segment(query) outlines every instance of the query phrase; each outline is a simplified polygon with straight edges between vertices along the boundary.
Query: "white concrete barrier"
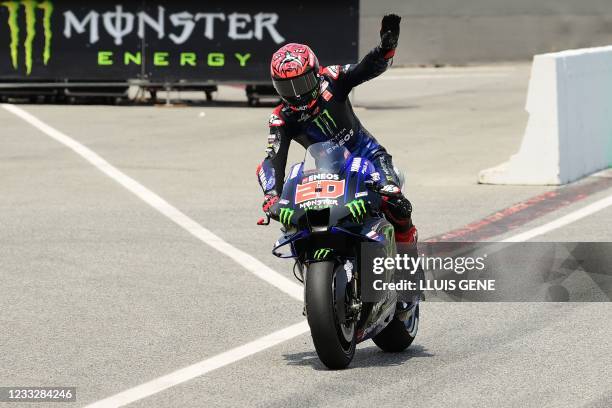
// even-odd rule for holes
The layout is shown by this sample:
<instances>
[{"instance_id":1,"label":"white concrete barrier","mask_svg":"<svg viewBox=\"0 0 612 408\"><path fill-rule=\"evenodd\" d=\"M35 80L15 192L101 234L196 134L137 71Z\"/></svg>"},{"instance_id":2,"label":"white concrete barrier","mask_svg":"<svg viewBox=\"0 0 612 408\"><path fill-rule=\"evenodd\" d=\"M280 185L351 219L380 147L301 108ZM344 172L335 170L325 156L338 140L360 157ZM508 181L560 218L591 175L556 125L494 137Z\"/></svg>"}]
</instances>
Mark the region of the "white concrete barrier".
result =
<instances>
[{"instance_id":1,"label":"white concrete barrier","mask_svg":"<svg viewBox=\"0 0 612 408\"><path fill-rule=\"evenodd\" d=\"M480 171L478 182L488 184L556 185L568 183L595 172L612 166L612 46L573 50L534 56L526 106L529 118L519 152L511 157L509 161L496 167Z\"/></svg>"}]
</instances>

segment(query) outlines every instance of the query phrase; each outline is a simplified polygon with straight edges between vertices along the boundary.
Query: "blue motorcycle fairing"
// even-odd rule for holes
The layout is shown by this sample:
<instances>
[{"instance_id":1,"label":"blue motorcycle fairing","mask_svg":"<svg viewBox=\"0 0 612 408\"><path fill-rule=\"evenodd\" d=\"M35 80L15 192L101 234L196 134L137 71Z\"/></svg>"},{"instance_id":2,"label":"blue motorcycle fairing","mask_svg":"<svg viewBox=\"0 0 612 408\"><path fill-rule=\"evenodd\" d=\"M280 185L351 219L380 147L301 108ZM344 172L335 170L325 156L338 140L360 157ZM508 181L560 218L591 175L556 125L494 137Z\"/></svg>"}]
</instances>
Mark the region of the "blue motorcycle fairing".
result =
<instances>
[{"instance_id":1,"label":"blue motorcycle fairing","mask_svg":"<svg viewBox=\"0 0 612 408\"><path fill-rule=\"evenodd\" d=\"M299 222L304 216L307 211L330 208L329 225L336 225L346 218L352 215L351 211L347 204L354 201L362 201L363 207L373 208L378 211L381 204L380 196L367 188L366 181L372 179L372 173L377 172L369 160L359 157L350 157L339 167L329 170L304 171L304 162L293 165L285 182L278 208L278 212L285 211L285 218L281 217L281 221L289 220L286 225L299 228ZM320 191L312 192L312 198L308 197L309 190L321 187L325 188L327 184L333 184L334 189L338 186L343 188L343 191L335 191L333 196Z\"/></svg>"}]
</instances>

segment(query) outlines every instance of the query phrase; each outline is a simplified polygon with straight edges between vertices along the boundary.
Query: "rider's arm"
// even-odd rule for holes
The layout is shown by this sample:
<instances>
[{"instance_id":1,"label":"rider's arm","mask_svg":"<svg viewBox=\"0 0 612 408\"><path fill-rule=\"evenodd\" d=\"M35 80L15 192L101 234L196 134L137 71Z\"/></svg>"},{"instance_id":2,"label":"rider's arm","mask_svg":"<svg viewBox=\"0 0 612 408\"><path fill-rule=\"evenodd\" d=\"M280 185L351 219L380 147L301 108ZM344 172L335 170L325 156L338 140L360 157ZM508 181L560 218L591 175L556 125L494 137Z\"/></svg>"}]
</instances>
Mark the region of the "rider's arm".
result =
<instances>
[{"instance_id":1,"label":"rider's arm","mask_svg":"<svg viewBox=\"0 0 612 408\"><path fill-rule=\"evenodd\" d=\"M386 52L378 46L372 50L357 64L350 64L342 67L339 81L342 87L347 94L355 87L382 74L388 68L390 57L385 59Z\"/></svg>"},{"instance_id":2,"label":"rider's arm","mask_svg":"<svg viewBox=\"0 0 612 408\"><path fill-rule=\"evenodd\" d=\"M285 170L289 147L291 139L287 132L285 123L281 116L280 110L277 108L270 117L268 143L266 150L266 157L257 169L257 173L259 184L266 195L270 193L281 196L284 180Z\"/></svg>"},{"instance_id":3,"label":"rider's arm","mask_svg":"<svg viewBox=\"0 0 612 408\"><path fill-rule=\"evenodd\" d=\"M401 19L399 16L391 14L384 17L382 23L380 32L381 40L380 44L373 49L357 64L349 64L339 68L339 75L338 82L341 88L348 94L353 87L357 86L382 74L389 67L397 46L399 37L399 24Z\"/></svg>"}]
</instances>

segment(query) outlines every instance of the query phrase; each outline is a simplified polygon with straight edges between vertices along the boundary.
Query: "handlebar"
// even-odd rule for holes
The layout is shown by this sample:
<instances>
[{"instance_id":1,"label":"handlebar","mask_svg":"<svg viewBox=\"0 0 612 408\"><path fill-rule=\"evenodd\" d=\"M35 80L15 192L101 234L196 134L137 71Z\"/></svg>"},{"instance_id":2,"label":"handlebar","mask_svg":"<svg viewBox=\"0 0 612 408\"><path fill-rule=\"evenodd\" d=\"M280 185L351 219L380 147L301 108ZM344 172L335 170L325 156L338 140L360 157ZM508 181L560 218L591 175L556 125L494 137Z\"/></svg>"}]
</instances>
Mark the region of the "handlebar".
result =
<instances>
[{"instance_id":1,"label":"handlebar","mask_svg":"<svg viewBox=\"0 0 612 408\"><path fill-rule=\"evenodd\" d=\"M270 224L271 220L275 220L277 221L279 220L278 213L278 203L272 206L269 211L265 212L265 216L260 218L257 222L257 225L264 226L266 226Z\"/></svg>"},{"instance_id":2,"label":"handlebar","mask_svg":"<svg viewBox=\"0 0 612 408\"><path fill-rule=\"evenodd\" d=\"M266 226L270 224L270 222L271 218L269 213L265 213L265 217L266 218L262 217L257 221L257 225L264 226Z\"/></svg>"}]
</instances>

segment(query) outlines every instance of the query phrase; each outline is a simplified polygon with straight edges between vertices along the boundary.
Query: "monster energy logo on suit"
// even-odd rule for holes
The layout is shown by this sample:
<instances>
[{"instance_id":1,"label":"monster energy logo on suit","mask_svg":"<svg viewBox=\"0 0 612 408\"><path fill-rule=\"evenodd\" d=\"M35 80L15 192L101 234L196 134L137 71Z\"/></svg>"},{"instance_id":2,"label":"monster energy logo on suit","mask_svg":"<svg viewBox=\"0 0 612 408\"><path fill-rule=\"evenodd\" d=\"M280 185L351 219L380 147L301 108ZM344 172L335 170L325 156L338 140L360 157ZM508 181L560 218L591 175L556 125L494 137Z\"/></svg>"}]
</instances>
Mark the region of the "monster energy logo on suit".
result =
<instances>
[{"instance_id":1,"label":"monster energy logo on suit","mask_svg":"<svg viewBox=\"0 0 612 408\"><path fill-rule=\"evenodd\" d=\"M313 119L313 121L325 135L332 136L336 133L337 126L335 121L329 113L328 109L324 109L317 117Z\"/></svg>"},{"instance_id":2,"label":"monster energy logo on suit","mask_svg":"<svg viewBox=\"0 0 612 408\"><path fill-rule=\"evenodd\" d=\"M21 34L19 16L20 9L23 9L25 16L25 36L23 46L25 57L25 63L27 75L31 75L33 62L33 45L37 32L37 10L41 9L43 12L44 43L43 60L44 65L47 65L51 57L51 42L52 38L51 19L53 12L53 5L51 1L20 0L22 1L9 1L1 2L0 5L8 10L8 25L10 32L10 48L11 62L14 69L17 70L19 66L19 43Z\"/></svg>"}]
</instances>

